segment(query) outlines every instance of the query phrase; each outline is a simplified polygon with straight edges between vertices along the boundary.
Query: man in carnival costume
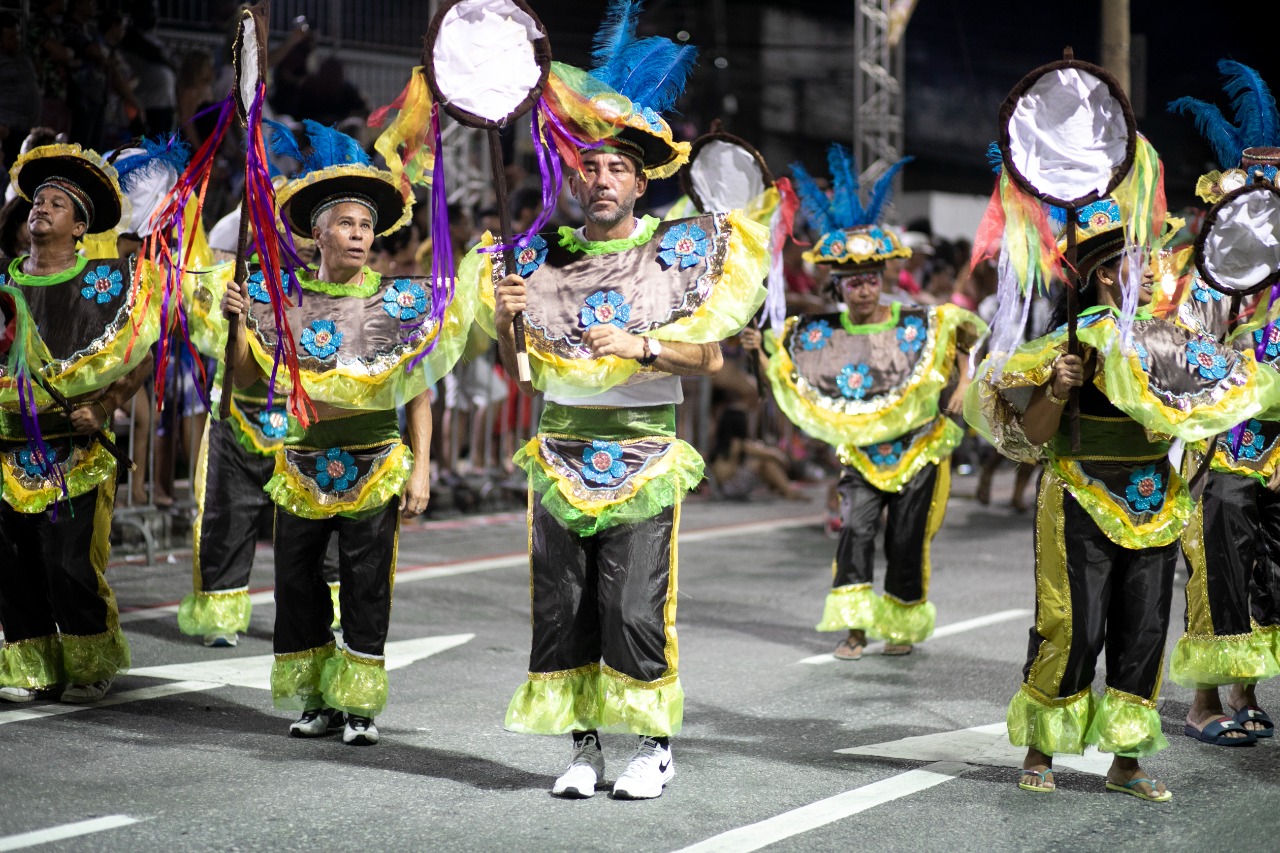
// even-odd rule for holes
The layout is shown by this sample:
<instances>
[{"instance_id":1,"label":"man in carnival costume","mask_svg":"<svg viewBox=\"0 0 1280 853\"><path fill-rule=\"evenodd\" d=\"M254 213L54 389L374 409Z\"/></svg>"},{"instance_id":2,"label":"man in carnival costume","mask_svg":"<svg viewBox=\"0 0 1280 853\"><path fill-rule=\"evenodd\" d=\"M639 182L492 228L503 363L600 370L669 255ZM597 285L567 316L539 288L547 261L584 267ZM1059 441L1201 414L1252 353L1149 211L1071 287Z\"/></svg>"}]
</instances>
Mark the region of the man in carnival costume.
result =
<instances>
[{"instance_id":1,"label":"man in carnival costume","mask_svg":"<svg viewBox=\"0 0 1280 853\"><path fill-rule=\"evenodd\" d=\"M292 233L316 239L320 258L317 276L295 270L290 304L279 306L261 277L250 275L244 294L231 284L224 299L229 319L242 325L230 368L235 384L244 390L275 374L278 395L287 391L301 423L275 457L275 474L265 489L275 503L276 656L270 683L276 705L303 711L289 729L293 736L314 737L344 727L343 742L363 746L379 741L374 719L386 704L388 685L384 660L401 509L408 518L425 511L429 495L430 404L423 391L458 359L471 318L465 303L422 277L387 280L366 266L372 239L404 225L412 214L395 175L375 169L353 138L308 121L309 149L305 156L287 129L277 125L272 147L304 164L301 172L278 193L281 218ZM321 571L327 541L333 532L338 540L342 643L338 648L330 627L334 609ZM275 372L278 352L296 348L296 362ZM402 441L395 407L406 409L408 446Z\"/></svg>"},{"instance_id":2,"label":"man in carnival costume","mask_svg":"<svg viewBox=\"0 0 1280 853\"><path fill-rule=\"evenodd\" d=\"M1258 704L1254 685L1280 673L1280 496L1275 492L1280 451L1280 421L1250 417L1216 439L1197 508L1182 538L1187 570L1185 632L1176 645L1169 669L1173 681L1196 690L1184 730L1187 735L1217 746L1244 746L1273 735L1273 721ZM1280 114L1267 86L1253 69L1227 59L1219 62L1227 93L1235 97L1235 123L1229 122L1216 106L1187 97L1171 103L1170 110L1192 114L1213 146L1224 171L1201 177L1196 190L1205 202L1216 203L1231 189L1263 181L1275 182L1280 153ZM1273 301L1263 295L1257 305L1259 319L1236 326L1241 317L1232 317L1232 298L1208 286L1197 271L1178 313L1179 322L1242 351L1252 351L1259 362L1280 367L1280 331L1269 311ZM1219 687L1230 686L1227 703L1233 717L1224 711ZM1188 454L1199 464L1204 454Z\"/></svg>"},{"instance_id":3,"label":"man in carnival costume","mask_svg":"<svg viewBox=\"0 0 1280 853\"><path fill-rule=\"evenodd\" d=\"M527 733L573 735L571 764L550 790L559 797L591 797L605 776L600 731L638 735L638 746L612 789L615 798L657 798L675 773L669 738L679 732L684 714L676 638L677 535L681 497L702 479L703 463L692 447L674 437L675 405L682 400L680 377L713 374L722 362L717 342L740 331L763 300L767 260L767 232L738 213L720 213L666 223L633 212L650 179L672 175L688 157L688 144L676 142L658 113L673 106L693 59L693 50L659 38L635 40L637 4L615 3L598 39L594 76L557 64L552 71L584 96L622 105L616 134L579 153L570 185L584 212L585 226L530 238L517 249L518 268L506 277L489 249L490 238L462 262L460 288L478 288L483 304L476 318L498 339L504 363L515 375L513 316L524 311L533 380L524 393L543 392L547 403L536 435L514 458L529 473L532 640L528 680L515 694L506 713L506 728Z\"/></svg>"},{"instance_id":4,"label":"man in carnival costume","mask_svg":"<svg viewBox=\"0 0 1280 853\"><path fill-rule=\"evenodd\" d=\"M1150 314L1153 274L1146 261L1157 244L1165 211L1143 201L1160 198L1158 156L1144 138L1137 139L1135 167L1112 195L1076 211L1079 239L1076 267L1080 276L1079 355L1067 354L1066 305L1062 304L1048 334L1007 353L994 350L980 368L965 407L968 420L1011 459L1046 463L1038 495L1035 532L1036 612L1022 684L1007 712L1010 742L1028 748L1018 787L1039 794L1055 790L1052 759L1056 753L1080 754L1088 743L1114 755L1105 788L1160 803L1173 797L1163 784L1147 776L1138 762L1166 747L1157 707L1178 539L1194 508L1186 485L1167 457L1172 437L1194 442L1276 404L1278 388L1271 371L1260 371L1251 353L1238 353ZM1070 418L1063 415L1072 389L1079 389L1081 448L1072 450ZM1092 691L1097 656L1105 645L1107 654L1106 690L1099 699ZM993 340L1007 339L1008 329L993 328ZM1002 311L996 317L1018 317L1019 311Z\"/></svg>"},{"instance_id":5,"label":"man in carnival costume","mask_svg":"<svg viewBox=\"0 0 1280 853\"><path fill-rule=\"evenodd\" d=\"M885 261L912 255L893 234L877 225L894 177L907 160L895 164L877 182L865 209L859 196L857 167L846 148L833 144L828 153L835 187L830 200L800 164L794 164L795 185L811 225L823 233L805 260L830 267L832 286L843 305L840 313L793 317L771 335L773 354L765 366L779 407L808 434L837 446L843 467L839 483L842 522L833 568L833 588L827 597L819 631L848 631L833 653L843 661L861 658L869 636L885 639L884 655L904 655L933 632L936 608L928 599L931 540L941 526L949 493L949 457L964 433L948 415L959 415L968 378L968 353L987 326L973 314L950 304L926 308L881 300ZM887 566L883 597L872 592L874 549L884 513Z\"/></svg>"},{"instance_id":6,"label":"man in carnival costume","mask_svg":"<svg viewBox=\"0 0 1280 853\"><path fill-rule=\"evenodd\" d=\"M105 445L111 412L132 397L151 372L150 346L158 337L159 315L147 278L135 275L134 258L89 259L76 253L76 242L86 235L111 231L127 214L115 171L95 153L72 144L38 147L19 158L11 171L12 184L33 204L29 219L31 255L4 261L0 274L0 308L12 330L8 350L0 364L0 477L3 481L3 501L0 505L0 618L6 635L0 654L0 699L22 702L57 693L65 703L99 701L130 663L129 646L120 628L115 598L105 578L117 475L117 462ZM70 413L53 403L45 385L71 402Z\"/></svg>"}]
</instances>

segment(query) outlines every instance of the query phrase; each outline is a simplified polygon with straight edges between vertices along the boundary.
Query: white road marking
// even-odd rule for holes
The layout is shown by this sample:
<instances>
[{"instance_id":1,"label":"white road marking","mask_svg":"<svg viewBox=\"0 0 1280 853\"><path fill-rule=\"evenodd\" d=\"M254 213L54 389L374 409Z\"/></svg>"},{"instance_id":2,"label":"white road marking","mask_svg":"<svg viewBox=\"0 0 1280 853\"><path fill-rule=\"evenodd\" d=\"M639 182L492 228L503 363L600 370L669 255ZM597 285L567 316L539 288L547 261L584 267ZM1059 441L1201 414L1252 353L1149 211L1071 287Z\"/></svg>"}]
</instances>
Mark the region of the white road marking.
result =
<instances>
[{"instance_id":1,"label":"white road marking","mask_svg":"<svg viewBox=\"0 0 1280 853\"><path fill-rule=\"evenodd\" d=\"M925 762L948 761L977 765L1020 768L1026 752L1025 748L1012 745L1008 740L1006 724L1002 722L960 730L906 738L894 741L836 750L840 754L857 755L912 760ZM1058 754L1053 757L1056 769L1068 769L1105 777L1111 762L1111 756L1100 753L1090 746L1083 755Z\"/></svg>"},{"instance_id":2,"label":"white road marking","mask_svg":"<svg viewBox=\"0 0 1280 853\"><path fill-rule=\"evenodd\" d=\"M139 819L121 815L112 815L9 836L0 837L0 851L11 851L85 835L138 823Z\"/></svg>"},{"instance_id":3,"label":"white road marking","mask_svg":"<svg viewBox=\"0 0 1280 853\"><path fill-rule=\"evenodd\" d=\"M734 829L681 849L675 853L747 853L843 819L875 807L947 782L972 769L963 763L939 762L924 768L910 771L789 811L759 822Z\"/></svg>"},{"instance_id":4,"label":"white road marking","mask_svg":"<svg viewBox=\"0 0 1280 853\"><path fill-rule=\"evenodd\" d=\"M526 552L477 559L397 568L395 581L397 585L508 568L527 567L529 558ZM807 516L716 527L680 533L679 541L683 544L757 534L782 529L820 524L823 520L823 516ZM119 621L123 624L176 615L180 605L170 604L137 609L120 614ZM274 590L268 589L250 594L250 602L255 606L274 604Z\"/></svg>"},{"instance_id":5,"label":"white road marking","mask_svg":"<svg viewBox=\"0 0 1280 853\"><path fill-rule=\"evenodd\" d=\"M947 625L937 628L930 639L945 637L1032 615L1033 611L1026 609L1010 609ZM848 663L840 660L828 653L802 659L799 663L804 664L817 665L837 662ZM878 653L883 647L884 643L876 642L868 645L863 654Z\"/></svg>"},{"instance_id":6,"label":"white road marking","mask_svg":"<svg viewBox=\"0 0 1280 853\"><path fill-rule=\"evenodd\" d=\"M40 719L131 702L233 686L269 690L272 655L261 655L182 664L165 665L132 669L129 674L151 678L174 679L174 683L159 685L112 694L100 702L82 705L51 703L0 711L0 724ZM420 660L461 645L474 638L475 634L457 634L391 642L386 645L386 669L391 670L406 667Z\"/></svg>"}]
</instances>

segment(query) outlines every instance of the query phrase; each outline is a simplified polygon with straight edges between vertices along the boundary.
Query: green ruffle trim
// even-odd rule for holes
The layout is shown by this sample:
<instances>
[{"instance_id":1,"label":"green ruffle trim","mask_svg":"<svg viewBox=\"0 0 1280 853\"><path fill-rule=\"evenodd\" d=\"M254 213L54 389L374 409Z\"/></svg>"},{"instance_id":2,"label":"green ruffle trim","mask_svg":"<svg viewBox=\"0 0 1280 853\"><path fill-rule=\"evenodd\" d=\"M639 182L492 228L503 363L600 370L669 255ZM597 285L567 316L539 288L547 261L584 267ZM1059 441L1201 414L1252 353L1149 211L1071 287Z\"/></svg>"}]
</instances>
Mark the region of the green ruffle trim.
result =
<instances>
[{"instance_id":1,"label":"green ruffle trim","mask_svg":"<svg viewBox=\"0 0 1280 853\"><path fill-rule=\"evenodd\" d=\"M277 708L303 711L317 709L325 705L321 690L321 677L327 661L335 655L336 644L331 642L326 645L301 652L279 655L274 658L270 679L273 702Z\"/></svg>"},{"instance_id":2,"label":"green ruffle trim","mask_svg":"<svg viewBox=\"0 0 1280 853\"><path fill-rule=\"evenodd\" d=\"M628 250L647 243L653 236L661 221L650 215L646 215L641 218L638 230L628 237L604 241L587 241L578 236L575 229L569 226L561 226L558 230L560 238L559 245L573 252L591 256L608 254Z\"/></svg>"},{"instance_id":3,"label":"green ruffle trim","mask_svg":"<svg viewBox=\"0 0 1280 853\"><path fill-rule=\"evenodd\" d=\"M796 381L794 364L786 348L775 344L766 371L779 406L792 422L809 435L836 446L853 442L863 446L893 439L922 426L938 416L939 396L948 383L954 371L958 337L963 334L966 342L986 332L986 324L975 315L950 304L933 307L927 344L911 374L895 394L881 395L860 405L854 414L831 409L835 403L847 408L853 404L843 400L832 402L812 389L802 391ZM785 329L789 332L801 318L787 318Z\"/></svg>"},{"instance_id":4,"label":"green ruffle trim","mask_svg":"<svg viewBox=\"0 0 1280 853\"><path fill-rule=\"evenodd\" d=\"M875 631L880 621L881 597L873 592L870 585L841 586L832 590L826 596L822 618L816 627L817 631L826 631L863 630L870 635Z\"/></svg>"},{"instance_id":5,"label":"green ruffle trim","mask_svg":"<svg viewBox=\"0 0 1280 853\"><path fill-rule=\"evenodd\" d=\"M1086 742L1097 747L1099 751L1134 758L1143 758L1154 754L1167 747L1168 743L1162 732L1159 713L1152 703L1148 703L1136 697L1109 688L1100 699L1086 735Z\"/></svg>"},{"instance_id":6,"label":"green ruffle trim","mask_svg":"<svg viewBox=\"0 0 1280 853\"><path fill-rule=\"evenodd\" d=\"M1268 645L1277 662L1277 666L1280 666L1280 626L1276 625L1270 626L1255 626L1254 630L1254 634L1262 638L1262 641Z\"/></svg>"},{"instance_id":7,"label":"green ruffle trim","mask_svg":"<svg viewBox=\"0 0 1280 853\"><path fill-rule=\"evenodd\" d=\"M115 476L116 466L114 457L98 442L94 441L79 461L69 470L64 472L68 498L84 495ZM43 481L45 485L35 489L28 489L19 481L16 471L5 462L0 462L0 471L3 481L0 490L3 500L20 513L30 514L43 512L49 505L63 499L63 493L61 487L47 480Z\"/></svg>"},{"instance_id":8,"label":"green ruffle trim","mask_svg":"<svg viewBox=\"0 0 1280 853\"><path fill-rule=\"evenodd\" d=\"M356 284L329 282L319 280L299 269L296 274L297 280L303 290L339 297L352 297L365 299L375 294L381 287L382 275L365 266L361 280Z\"/></svg>"},{"instance_id":9,"label":"green ruffle trim","mask_svg":"<svg viewBox=\"0 0 1280 853\"><path fill-rule=\"evenodd\" d=\"M1094 715L1095 696L1090 689L1067 699L1048 703L1038 700L1024 684L1010 701L1006 717L1009 739L1012 745L1034 748L1047 755L1066 754L1082 754L1086 744L1090 721Z\"/></svg>"},{"instance_id":10,"label":"green ruffle trim","mask_svg":"<svg viewBox=\"0 0 1280 853\"><path fill-rule=\"evenodd\" d=\"M340 650L335 653L325 662L320 680L320 686L326 706L361 716L375 717L386 707L389 685L384 659L368 659Z\"/></svg>"},{"instance_id":11,"label":"green ruffle trim","mask_svg":"<svg viewBox=\"0 0 1280 853\"><path fill-rule=\"evenodd\" d=\"M934 630L936 618L936 606L928 601L911 604L902 604L892 597L882 596L874 634L891 644L908 645L920 642L931 636Z\"/></svg>"},{"instance_id":12,"label":"green ruffle trim","mask_svg":"<svg viewBox=\"0 0 1280 853\"><path fill-rule=\"evenodd\" d=\"M634 524L651 518L679 502L684 495L696 487L703 479L704 463L698 452L685 442L676 439L668 451L672 457L667 471L647 481L628 498L603 506L596 513L587 512L573 505L560 489L558 481L548 474L536 457L522 447L513 458L513 462L529 474L531 488L544 508L575 534L586 537L621 524Z\"/></svg>"},{"instance_id":13,"label":"green ruffle trim","mask_svg":"<svg viewBox=\"0 0 1280 853\"><path fill-rule=\"evenodd\" d=\"M406 445L398 445L382 462L378 471L374 473L354 499L329 505L319 504L303 483L306 476L294 473L286 464L284 451L277 455L276 471L263 489L273 502L286 511L301 518L318 519L339 516L356 519L378 511L402 491L413 470L413 455Z\"/></svg>"},{"instance_id":14,"label":"green ruffle trim","mask_svg":"<svg viewBox=\"0 0 1280 853\"><path fill-rule=\"evenodd\" d=\"M0 648L0 685L36 689L51 687L64 682L61 638L58 633L4 644Z\"/></svg>"},{"instance_id":15,"label":"green ruffle trim","mask_svg":"<svg viewBox=\"0 0 1280 853\"><path fill-rule=\"evenodd\" d=\"M931 434L919 438L903 452L896 464L882 467L875 464L865 451L865 446L842 445L836 449L839 461L858 472L867 482L880 491L897 493L929 464L937 464L950 456L963 440L965 430L948 417L941 417Z\"/></svg>"},{"instance_id":16,"label":"green ruffle trim","mask_svg":"<svg viewBox=\"0 0 1280 853\"><path fill-rule=\"evenodd\" d=\"M600 702L600 671L596 664L552 678L531 677L517 690L509 704L504 723L506 729L519 733L556 735L579 731L589 731L598 727Z\"/></svg>"},{"instance_id":17,"label":"green ruffle trim","mask_svg":"<svg viewBox=\"0 0 1280 853\"><path fill-rule=\"evenodd\" d=\"M1177 684L1194 689L1207 689L1230 684L1253 684L1280 674L1280 665L1274 652L1272 639L1258 630L1248 634L1218 637L1184 634L1177 642L1170 663L1170 676Z\"/></svg>"},{"instance_id":18,"label":"green ruffle trim","mask_svg":"<svg viewBox=\"0 0 1280 853\"><path fill-rule=\"evenodd\" d=\"M1178 540L1195 510L1195 505L1188 492L1185 482L1175 469L1170 468L1164 503L1148 522L1135 526L1131 514L1101 486L1091 483L1079 465L1068 459L1064 460L1052 459L1049 464L1055 477L1065 484L1068 490L1099 528L1112 542L1130 550L1162 547Z\"/></svg>"},{"instance_id":19,"label":"green ruffle trim","mask_svg":"<svg viewBox=\"0 0 1280 853\"><path fill-rule=\"evenodd\" d=\"M63 658L63 668L66 680L73 684L87 684L112 678L127 671L131 664L129 643L118 627L96 635L84 636L62 634L61 639Z\"/></svg>"},{"instance_id":20,"label":"green ruffle trim","mask_svg":"<svg viewBox=\"0 0 1280 853\"><path fill-rule=\"evenodd\" d=\"M252 603L247 589L227 592L194 592L185 596L180 603L177 618L179 627L183 634L191 636L201 636L213 633L231 632L240 633L245 632L249 626Z\"/></svg>"},{"instance_id":21,"label":"green ruffle trim","mask_svg":"<svg viewBox=\"0 0 1280 853\"><path fill-rule=\"evenodd\" d=\"M591 665L553 677L532 677L519 688L510 702L504 724L508 730L521 733L556 735L576 731L599 730L661 737L678 734L682 726L684 693L678 677L668 677L654 683L639 682L609 668Z\"/></svg>"},{"instance_id":22,"label":"green ruffle trim","mask_svg":"<svg viewBox=\"0 0 1280 853\"><path fill-rule=\"evenodd\" d=\"M188 319L187 327L191 341L204 356L220 360L224 358L229 323L222 314L221 303L228 285L234 278L235 261L228 261L199 272L189 272L183 275L181 283L182 296ZM221 387L220 382L215 382L215 387ZM219 375L223 367L219 364Z\"/></svg>"},{"instance_id":23,"label":"green ruffle trim","mask_svg":"<svg viewBox=\"0 0 1280 853\"><path fill-rule=\"evenodd\" d=\"M29 287L38 287L59 284L80 276L90 259L86 256L77 254L73 266L65 270L55 273L42 276L24 273L22 266L29 255L22 255L13 259L8 268L8 272L10 279L20 286Z\"/></svg>"}]
</instances>

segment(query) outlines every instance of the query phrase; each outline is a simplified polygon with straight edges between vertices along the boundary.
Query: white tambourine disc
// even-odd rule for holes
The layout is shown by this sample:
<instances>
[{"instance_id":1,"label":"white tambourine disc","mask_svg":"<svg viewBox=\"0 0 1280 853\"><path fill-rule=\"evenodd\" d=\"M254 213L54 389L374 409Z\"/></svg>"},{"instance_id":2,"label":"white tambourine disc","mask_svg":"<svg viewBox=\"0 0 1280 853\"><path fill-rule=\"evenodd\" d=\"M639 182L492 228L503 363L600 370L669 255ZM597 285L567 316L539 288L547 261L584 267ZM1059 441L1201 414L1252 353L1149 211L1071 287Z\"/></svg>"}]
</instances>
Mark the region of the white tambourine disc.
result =
<instances>
[{"instance_id":1,"label":"white tambourine disc","mask_svg":"<svg viewBox=\"0 0 1280 853\"><path fill-rule=\"evenodd\" d=\"M242 107L247 111L255 98L262 71L259 66L260 52L259 35L257 29L257 20L253 14L244 14L241 19L240 28L239 87L239 96Z\"/></svg>"},{"instance_id":2,"label":"white tambourine disc","mask_svg":"<svg viewBox=\"0 0 1280 853\"><path fill-rule=\"evenodd\" d=\"M714 139L699 147L689 166L689 177L693 190L706 212L738 210L746 207L749 202L764 192L768 185L754 153L746 148L723 139Z\"/></svg>"},{"instance_id":3,"label":"white tambourine disc","mask_svg":"<svg viewBox=\"0 0 1280 853\"><path fill-rule=\"evenodd\" d=\"M470 114L499 123L517 110L541 80L541 69L535 57L534 42L543 37L536 21L515 4L504 0L463 0L445 13L432 48L432 66L436 85L446 101Z\"/></svg>"},{"instance_id":4,"label":"white tambourine disc","mask_svg":"<svg viewBox=\"0 0 1280 853\"><path fill-rule=\"evenodd\" d=\"M1197 248L1197 259L1202 275L1209 284L1220 291L1231 294L1247 294L1274 282L1280 269L1280 193L1267 186L1255 186L1225 198L1211 211L1201 243Z\"/></svg>"}]
</instances>

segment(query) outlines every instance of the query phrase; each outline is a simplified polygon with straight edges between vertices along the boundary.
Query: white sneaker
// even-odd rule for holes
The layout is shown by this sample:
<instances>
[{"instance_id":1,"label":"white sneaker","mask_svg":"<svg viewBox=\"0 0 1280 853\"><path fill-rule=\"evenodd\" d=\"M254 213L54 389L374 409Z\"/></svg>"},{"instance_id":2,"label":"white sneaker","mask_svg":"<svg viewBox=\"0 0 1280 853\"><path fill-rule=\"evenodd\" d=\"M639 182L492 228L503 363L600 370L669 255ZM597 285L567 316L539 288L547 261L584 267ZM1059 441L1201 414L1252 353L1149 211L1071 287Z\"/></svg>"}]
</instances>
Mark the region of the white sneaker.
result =
<instances>
[{"instance_id":1,"label":"white sneaker","mask_svg":"<svg viewBox=\"0 0 1280 853\"><path fill-rule=\"evenodd\" d=\"M649 799L661 796L664 786L675 774L673 758L670 748L662 746L657 740L651 737L643 737L624 771L615 783L613 789L613 796L618 799Z\"/></svg>"},{"instance_id":2,"label":"white sneaker","mask_svg":"<svg viewBox=\"0 0 1280 853\"><path fill-rule=\"evenodd\" d=\"M346 725L343 735L343 743L350 745L364 746L377 744L379 740L379 733L372 718L352 714L348 714Z\"/></svg>"},{"instance_id":3,"label":"white sneaker","mask_svg":"<svg viewBox=\"0 0 1280 853\"><path fill-rule=\"evenodd\" d=\"M71 684L61 693L61 702L75 704L87 704L97 702L105 696L113 683L113 679L105 679L87 684Z\"/></svg>"},{"instance_id":4,"label":"white sneaker","mask_svg":"<svg viewBox=\"0 0 1280 853\"><path fill-rule=\"evenodd\" d=\"M207 647L219 648L234 647L238 645L238 634L235 632L216 632L204 635L203 640L203 645Z\"/></svg>"},{"instance_id":5,"label":"white sneaker","mask_svg":"<svg viewBox=\"0 0 1280 853\"><path fill-rule=\"evenodd\" d=\"M35 689L13 686L0 687L0 700L16 703L32 702L36 697L36 693Z\"/></svg>"},{"instance_id":6,"label":"white sneaker","mask_svg":"<svg viewBox=\"0 0 1280 853\"><path fill-rule=\"evenodd\" d=\"M568 798L588 798L594 795L598 782L603 778L604 770L603 753L596 734L587 734L574 743L568 770L556 780L551 789L552 795Z\"/></svg>"},{"instance_id":7,"label":"white sneaker","mask_svg":"<svg viewBox=\"0 0 1280 853\"><path fill-rule=\"evenodd\" d=\"M305 711L298 720L291 724L289 730L290 736L309 738L322 736L343 727L345 719L343 712L330 708L320 708Z\"/></svg>"}]
</instances>

